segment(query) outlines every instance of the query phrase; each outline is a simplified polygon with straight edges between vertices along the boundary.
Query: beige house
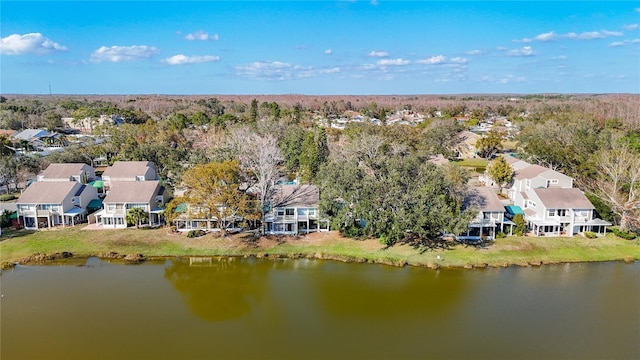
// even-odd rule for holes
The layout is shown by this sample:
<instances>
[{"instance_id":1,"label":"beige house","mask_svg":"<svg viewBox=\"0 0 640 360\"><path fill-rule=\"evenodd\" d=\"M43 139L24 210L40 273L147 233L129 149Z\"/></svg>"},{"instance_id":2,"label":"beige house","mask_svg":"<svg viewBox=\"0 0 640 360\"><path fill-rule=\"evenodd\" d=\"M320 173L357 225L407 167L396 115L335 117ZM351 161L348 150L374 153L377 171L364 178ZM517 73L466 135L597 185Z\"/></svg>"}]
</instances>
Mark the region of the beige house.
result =
<instances>
[{"instance_id":1,"label":"beige house","mask_svg":"<svg viewBox=\"0 0 640 360\"><path fill-rule=\"evenodd\" d=\"M313 185L279 185L276 189L270 201L269 210L266 214L263 223L265 234L275 234L294 235L329 230L329 220L321 216L318 209L319 197L319 191L317 187Z\"/></svg>"},{"instance_id":2,"label":"beige house","mask_svg":"<svg viewBox=\"0 0 640 360\"><path fill-rule=\"evenodd\" d=\"M148 161L116 161L113 165L108 167L102 174L102 179L104 184L105 190L109 190L112 184L118 182L138 182L158 180L157 171L155 165Z\"/></svg>"},{"instance_id":3,"label":"beige house","mask_svg":"<svg viewBox=\"0 0 640 360\"><path fill-rule=\"evenodd\" d=\"M598 234L606 233L606 227L612 224L595 217L595 208L580 189L574 188L536 188L523 192L523 208L528 226L536 236L555 236L566 235L570 236L587 231L592 231Z\"/></svg>"},{"instance_id":4,"label":"beige house","mask_svg":"<svg viewBox=\"0 0 640 360\"><path fill-rule=\"evenodd\" d=\"M98 198L97 192L95 188L75 181L68 181L50 182L45 181L32 183L22 194L16 202L17 212L18 216L22 218L22 221L26 229L36 229L48 228L59 225L68 225L72 226L85 220L87 215L87 207L91 201Z\"/></svg>"},{"instance_id":5,"label":"beige house","mask_svg":"<svg viewBox=\"0 0 640 360\"><path fill-rule=\"evenodd\" d=\"M48 165L48 167L37 175L37 181L53 182L66 181L72 181L86 183L95 180L95 169L88 165L83 163L56 163Z\"/></svg>"},{"instance_id":6,"label":"beige house","mask_svg":"<svg viewBox=\"0 0 640 360\"><path fill-rule=\"evenodd\" d=\"M477 149L476 146L477 141L481 138L481 136L469 131L465 130L457 134L460 141L454 150L456 151L458 158L475 158Z\"/></svg>"},{"instance_id":7,"label":"beige house","mask_svg":"<svg viewBox=\"0 0 640 360\"><path fill-rule=\"evenodd\" d=\"M144 224L150 226L157 226L161 225L163 220L164 204L168 199L168 195L163 186L156 180L148 181L125 181L112 183L109 191L103 201L104 208L95 214L96 222L106 228L127 228L126 216L128 211L135 208L140 208L144 210L148 219Z\"/></svg>"},{"instance_id":8,"label":"beige house","mask_svg":"<svg viewBox=\"0 0 640 360\"><path fill-rule=\"evenodd\" d=\"M466 232L457 236L457 240L470 241L485 239L495 239L496 233L500 232L511 235L512 231L513 222L505 218L505 208L493 188L482 186L480 187L471 187L465 199L464 204L465 208L474 208L478 210L478 214L469 224Z\"/></svg>"}]
</instances>

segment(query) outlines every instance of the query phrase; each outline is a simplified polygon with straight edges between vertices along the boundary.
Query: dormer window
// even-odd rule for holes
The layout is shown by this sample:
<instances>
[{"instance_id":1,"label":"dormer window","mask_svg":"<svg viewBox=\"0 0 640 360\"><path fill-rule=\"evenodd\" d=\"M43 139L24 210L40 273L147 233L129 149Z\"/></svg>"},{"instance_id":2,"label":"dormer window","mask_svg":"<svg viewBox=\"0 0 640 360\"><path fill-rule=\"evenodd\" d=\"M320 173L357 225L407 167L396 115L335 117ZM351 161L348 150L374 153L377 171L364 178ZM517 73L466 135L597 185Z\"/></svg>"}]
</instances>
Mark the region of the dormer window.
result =
<instances>
[{"instance_id":1,"label":"dormer window","mask_svg":"<svg viewBox=\"0 0 640 360\"><path fill-rule=\"evenodd\" d=\"M143 176L136 176L136 181L145 181L145 177Z\"/></svg>"}]
</instances>

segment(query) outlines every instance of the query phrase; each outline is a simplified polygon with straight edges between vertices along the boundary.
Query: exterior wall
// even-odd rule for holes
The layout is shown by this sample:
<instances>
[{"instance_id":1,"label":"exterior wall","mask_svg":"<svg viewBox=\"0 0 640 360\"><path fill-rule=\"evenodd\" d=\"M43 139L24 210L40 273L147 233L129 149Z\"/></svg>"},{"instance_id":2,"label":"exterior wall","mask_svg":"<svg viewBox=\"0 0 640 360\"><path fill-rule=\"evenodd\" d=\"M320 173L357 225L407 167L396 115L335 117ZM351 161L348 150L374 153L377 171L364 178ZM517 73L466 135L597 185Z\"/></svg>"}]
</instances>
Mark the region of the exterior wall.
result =
<instances>
[{"instance_id":1,"label":"exterior wall","mask_svg":"<svg viewBox=\"0 0 640 360\"><path fill-rule=\"evenodd\" d=\"M84 209L86 210L87 205L93 200L98 198L98 196L97 189L92 186L87 185L87 186L79 197L79 201L78 205Z\"/></svg>"},{"instance_id":2,"label":"exterior wall","mask_svg":"<svg viewBox=\"0 0 640 360\"><path fill-rule=\"evenodd\" d=\"M302 233L306 233L322 231L328 231L329 227L328 220L320 218L318 209L314 207L289 207L281 208L279 207L266 214L264 224L266 234L285 235L296 235Z\"/></svg>"}]
</instances>

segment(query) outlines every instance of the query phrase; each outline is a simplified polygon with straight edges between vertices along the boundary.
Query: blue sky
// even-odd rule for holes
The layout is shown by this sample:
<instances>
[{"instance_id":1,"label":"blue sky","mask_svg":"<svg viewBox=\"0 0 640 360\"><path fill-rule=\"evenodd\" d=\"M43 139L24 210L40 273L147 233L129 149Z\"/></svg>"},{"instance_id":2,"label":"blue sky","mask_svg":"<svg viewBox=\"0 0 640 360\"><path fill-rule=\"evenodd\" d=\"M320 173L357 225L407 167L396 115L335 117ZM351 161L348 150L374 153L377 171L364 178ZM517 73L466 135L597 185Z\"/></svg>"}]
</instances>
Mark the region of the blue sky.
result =
<instances>
[{"instance_id":1,"label":"blue sky","mask_svg":"<svg viewBox=\"0 0 640 360\"><path fill-rule=\"evenodd\" d=\"M289 1L197 1L191 2L153 1L43 1L2 1L0 5L0 93L40 94L52 92L59 94L293 94L326 95L377 94L542 93L640 93L640 2L636 1L532 1Z\"/></svg>"}]
</instances>

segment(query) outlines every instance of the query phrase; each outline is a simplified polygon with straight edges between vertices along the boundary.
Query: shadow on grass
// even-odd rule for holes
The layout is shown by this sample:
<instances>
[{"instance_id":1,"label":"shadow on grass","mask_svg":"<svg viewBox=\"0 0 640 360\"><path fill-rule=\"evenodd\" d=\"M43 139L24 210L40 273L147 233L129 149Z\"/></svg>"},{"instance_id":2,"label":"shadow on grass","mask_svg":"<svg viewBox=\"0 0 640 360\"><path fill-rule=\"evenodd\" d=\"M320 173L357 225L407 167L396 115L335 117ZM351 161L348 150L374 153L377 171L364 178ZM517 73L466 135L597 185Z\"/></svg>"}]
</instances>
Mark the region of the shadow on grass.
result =
<instances>
[{"instance_id":1,"label":"shadow on grass","mask_svg":"<svg viewBox=\"0 0 640 360\"><path fill-rule=\"evenodd\" d=\"M3 228L2 230L2 234L0 237L0 242L11 239L26 236L35 233L35 230L29 230L21 229L17 230L12 228Z\"/></svg>"}]
</instances>

